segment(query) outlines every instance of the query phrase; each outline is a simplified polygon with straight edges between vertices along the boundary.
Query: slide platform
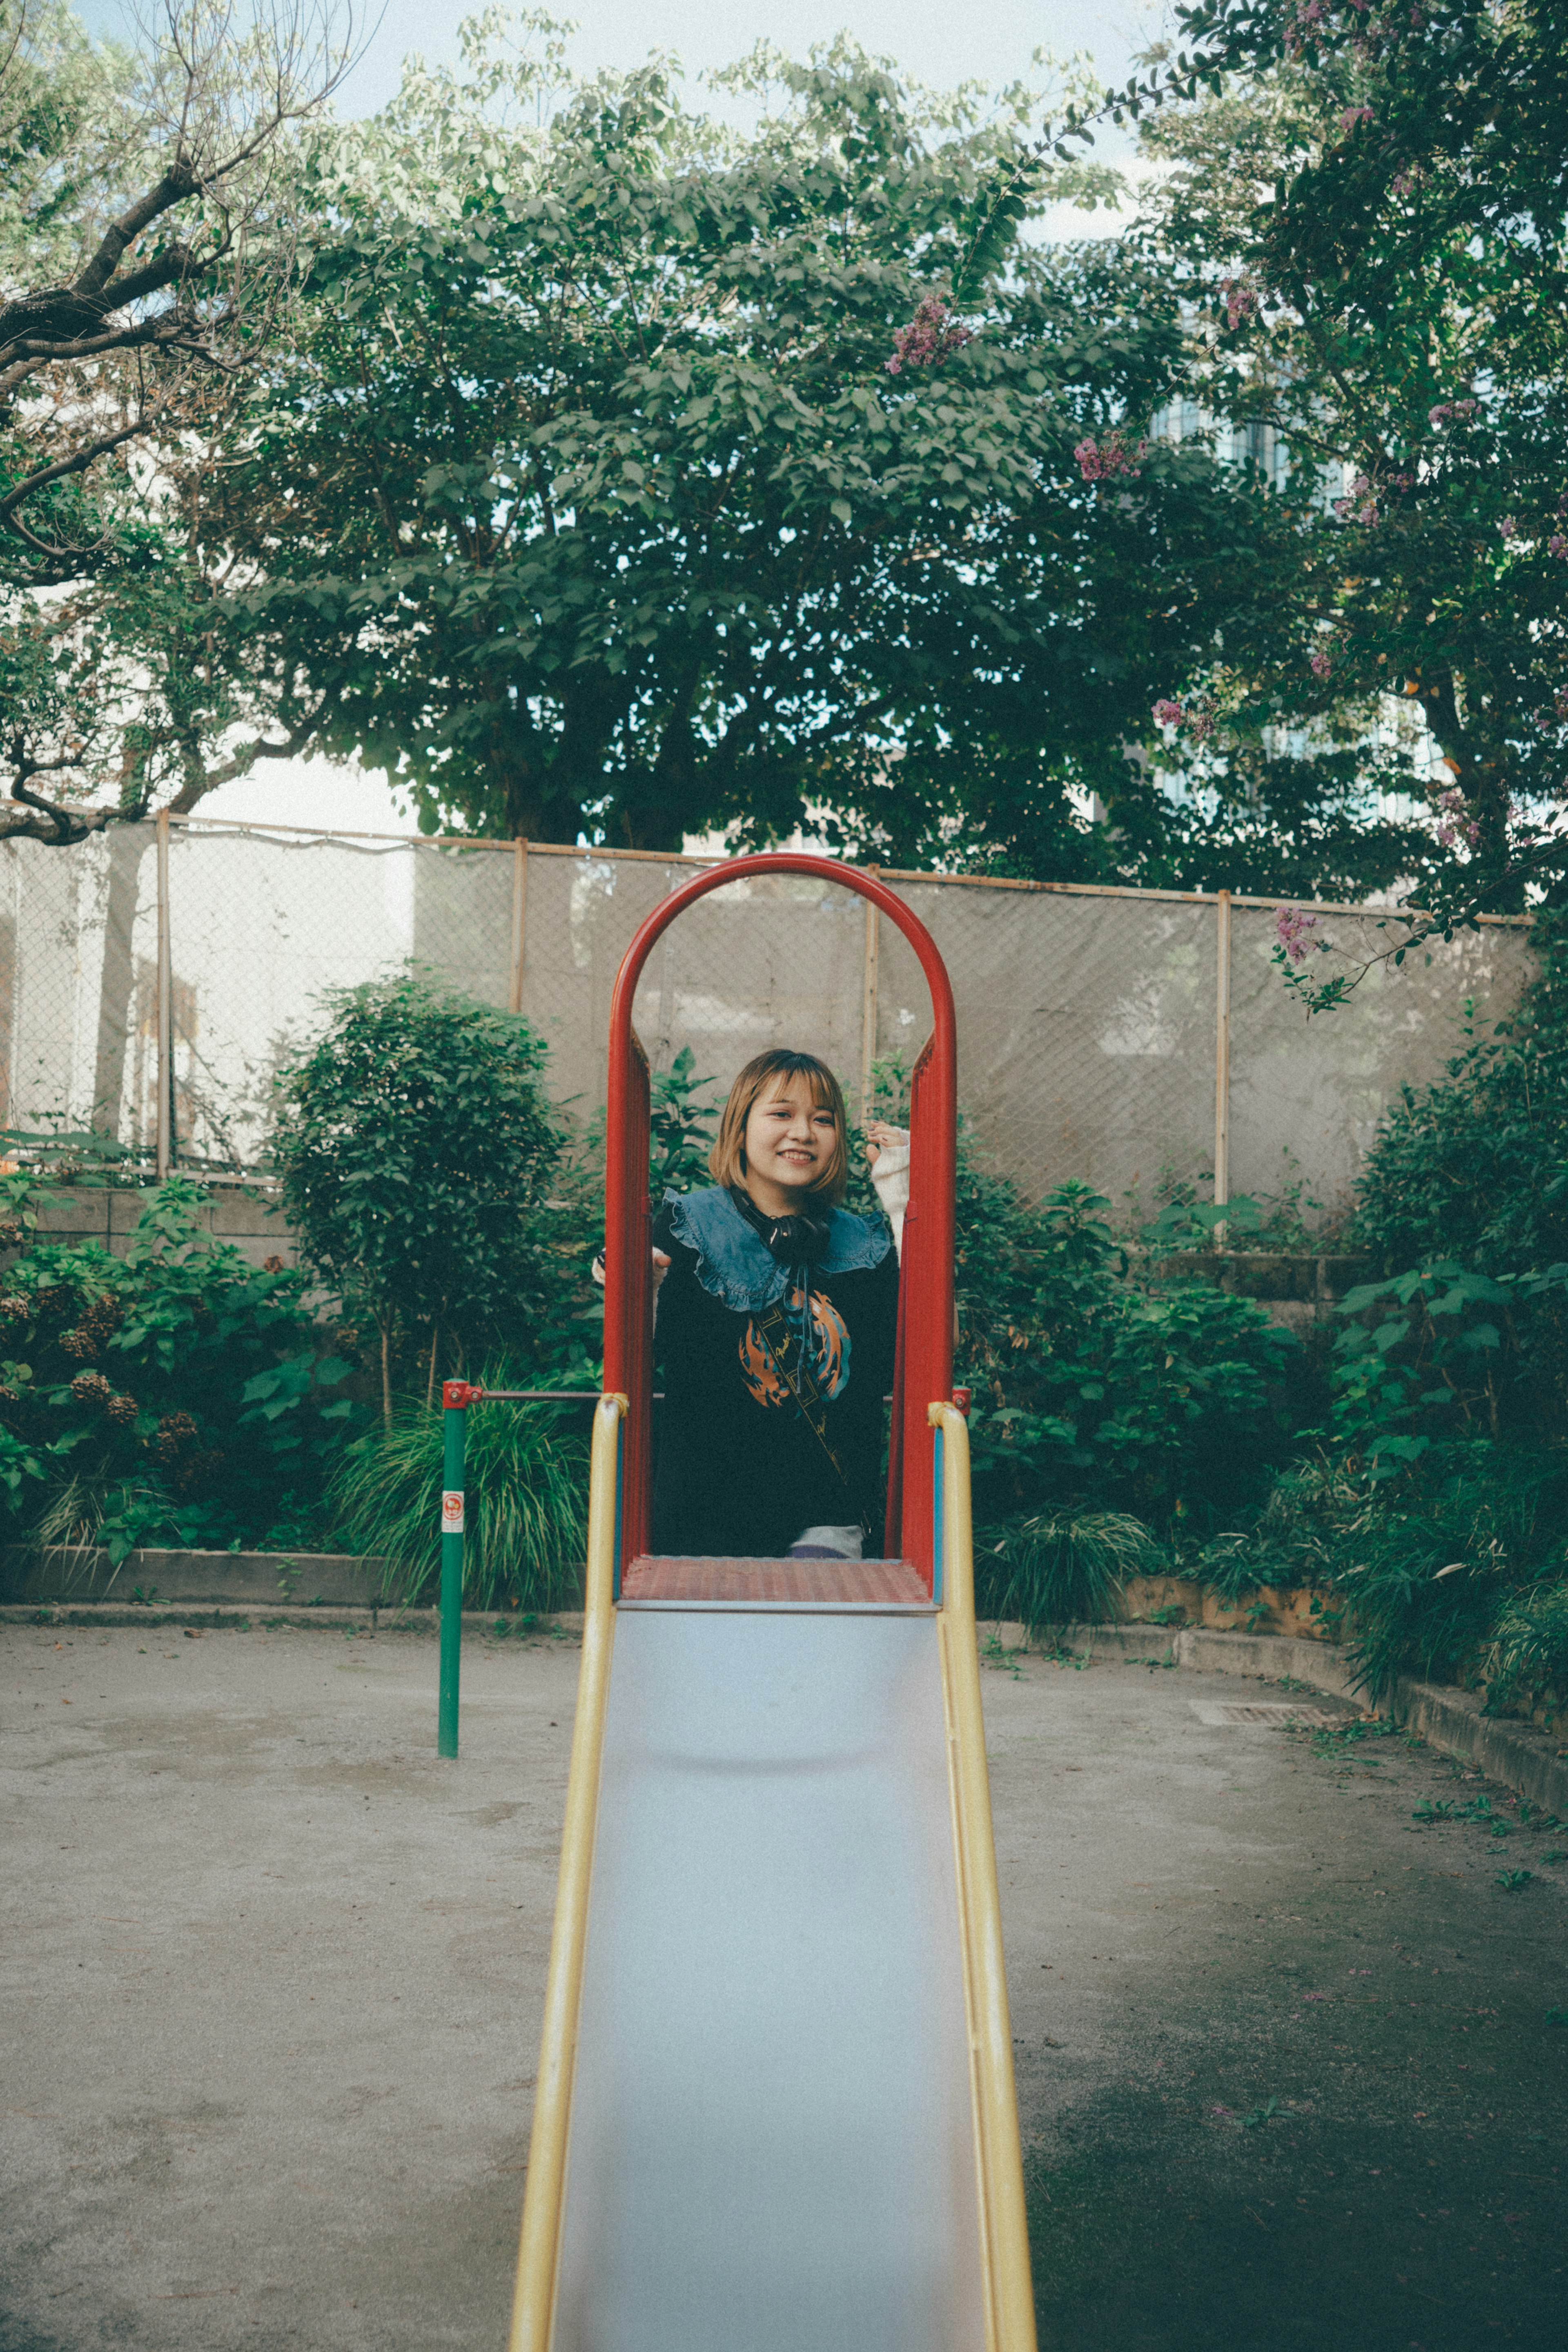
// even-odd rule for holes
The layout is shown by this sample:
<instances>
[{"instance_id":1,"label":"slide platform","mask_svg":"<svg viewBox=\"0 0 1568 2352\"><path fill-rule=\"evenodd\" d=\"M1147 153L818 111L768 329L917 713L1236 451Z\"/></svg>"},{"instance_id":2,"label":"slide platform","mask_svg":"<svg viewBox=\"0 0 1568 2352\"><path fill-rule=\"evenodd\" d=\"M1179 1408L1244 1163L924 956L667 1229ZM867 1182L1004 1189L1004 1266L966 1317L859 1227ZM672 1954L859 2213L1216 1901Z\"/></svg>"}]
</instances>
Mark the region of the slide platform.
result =
<instances>
[{"instance_id":1,"label":"slide platform","mask_svg":"<svg viewBox=\"0 0 1568 2352\"><path fill-rule=\"evenodd\" d=\"M944 1470L936 1593L909 1562L632 1559L615 1591L622 1398L605 1397L596 1412L584 1651L522 2235L511 2352L1033 2352L1035 2337L973 1612L966 1426L949 1404L930 1409Z\"/></svg>"}]
</instances>

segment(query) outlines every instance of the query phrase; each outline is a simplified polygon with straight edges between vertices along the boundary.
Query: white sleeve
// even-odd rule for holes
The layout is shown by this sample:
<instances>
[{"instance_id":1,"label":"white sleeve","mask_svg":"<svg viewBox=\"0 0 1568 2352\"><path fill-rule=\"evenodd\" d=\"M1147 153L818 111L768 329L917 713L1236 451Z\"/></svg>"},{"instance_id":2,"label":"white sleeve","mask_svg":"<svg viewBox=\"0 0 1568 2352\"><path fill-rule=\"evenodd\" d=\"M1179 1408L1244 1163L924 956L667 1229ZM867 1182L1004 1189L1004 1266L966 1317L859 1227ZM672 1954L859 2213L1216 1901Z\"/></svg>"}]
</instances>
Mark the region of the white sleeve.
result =
<instances>
[{"instance_id":1,"label":"white sleeve","mask_svg":"<svg viewBox=\"0 0 1568 2352\"><path fill-rule=\"evenodd\" d=\"M909 1199L910 1142L906 1132L899 1142L883 1145L872 1172L872 1181L883 1209L892 1225L895 1246L901 1260L904 1216Z\"/></svg>"}]
</instances>

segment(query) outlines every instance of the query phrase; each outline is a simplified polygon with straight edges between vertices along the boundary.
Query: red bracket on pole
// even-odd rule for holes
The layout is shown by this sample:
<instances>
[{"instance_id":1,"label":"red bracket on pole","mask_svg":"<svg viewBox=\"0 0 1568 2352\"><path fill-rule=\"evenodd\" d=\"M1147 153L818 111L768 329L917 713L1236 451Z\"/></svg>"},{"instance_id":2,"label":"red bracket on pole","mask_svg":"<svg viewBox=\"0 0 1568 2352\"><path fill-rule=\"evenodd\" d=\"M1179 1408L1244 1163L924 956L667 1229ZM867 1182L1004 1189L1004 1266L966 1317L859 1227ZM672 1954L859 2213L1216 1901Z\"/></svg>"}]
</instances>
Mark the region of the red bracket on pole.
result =
<instances>
[{"instance_id":1,"label":"red bracket on pole","mask_svg":"<svg viewBox=\"0 0 1568 2352\"><path fill-rule=\"evenodd\" d=\"M444 1408L449 1410L465 1410L470 1405L484 1401L486 1394L485 1389L459 1380L453 1380L443 1382L442 1397Z\"/></svg>"}]
</instances>

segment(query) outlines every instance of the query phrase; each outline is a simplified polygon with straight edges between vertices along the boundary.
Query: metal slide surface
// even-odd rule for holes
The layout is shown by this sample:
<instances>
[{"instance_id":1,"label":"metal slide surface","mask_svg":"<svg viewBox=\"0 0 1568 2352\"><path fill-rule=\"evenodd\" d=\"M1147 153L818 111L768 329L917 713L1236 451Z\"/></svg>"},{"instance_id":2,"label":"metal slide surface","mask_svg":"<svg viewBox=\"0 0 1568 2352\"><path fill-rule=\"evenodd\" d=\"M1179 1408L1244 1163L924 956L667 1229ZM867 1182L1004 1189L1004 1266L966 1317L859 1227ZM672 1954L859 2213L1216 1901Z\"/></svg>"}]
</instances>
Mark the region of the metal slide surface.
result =
<instances>
[{"instance_id":1,"label":"metal slide surface","mask_svg":"<svg viewBox=\"0 0 1568 2352\"><path fill-rule=\"evenodd\" d=\"M609 1684L568 2147L553 2343L556 2352L982 2352L987 2342L969 2051L936 1615L931 1612L847 1612L695 1609L618 1610Z\"/></svg>"}]
</instances>

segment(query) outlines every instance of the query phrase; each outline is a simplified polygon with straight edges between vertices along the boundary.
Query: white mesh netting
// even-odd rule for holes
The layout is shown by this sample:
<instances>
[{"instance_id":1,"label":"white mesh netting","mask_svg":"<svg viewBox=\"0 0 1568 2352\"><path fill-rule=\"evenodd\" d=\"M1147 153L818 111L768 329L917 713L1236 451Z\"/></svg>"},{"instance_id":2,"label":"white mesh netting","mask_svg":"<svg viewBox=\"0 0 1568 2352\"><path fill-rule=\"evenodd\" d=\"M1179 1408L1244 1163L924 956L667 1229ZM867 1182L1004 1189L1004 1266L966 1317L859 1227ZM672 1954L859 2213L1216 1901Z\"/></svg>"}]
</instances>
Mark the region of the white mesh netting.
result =
<instances>
[{"instance_id":1,"label":"white mesh netting","mask_svg":"<svg viewBox=\"0 0 1568 2352\"><path fill-rule=\"evenodd\" d=\"M191 1163L245 1170L264 1159L271 1077L280 1059L323 1020L323 994L414 964L495 1005L508 1003L521 928L521 1008L549 1042L551 1090L586 1124L603 1099L609 997L622 952L642 918L694 870L694 861L583 853L299 835L193 823L168 829L172 1146ZM1070 1177L1150 1208L1163 1176L1196 1180L1213 1169L1219 902L1156 893L1061 890L925 878L893 882L934 935L951 974L958 1013L960 1099L996 1163L1035 1194ZM1375 966L1345 1008L1309 1024L1272 963L1274 907L1248 901L1231 908L1229 1190L1278 1194L1287 1180L1338 1208L1390 1097L1437 1077L1472 1024L1485 1030L1515 1003L1530 966L1527 927L1496 922L1396 968ZM157 858L153 826L122 826L68 852L22 841L0 845L0 1124L96 1126L141 1151L153 1145L158 1107ZM823 1055L858 1099L867 1062L900 1052L911 1062L929 1025L925 987L906 942L852 893L801 877L771 877L726 886L690 908L653 951L636 1002L637 1026L657 1070L689 1045L699 1074L725 1084L752 1051L786 1041ZM1386 944L1371 914L1325 917L1338 970Z\"/></svg>"}]
</instances>

